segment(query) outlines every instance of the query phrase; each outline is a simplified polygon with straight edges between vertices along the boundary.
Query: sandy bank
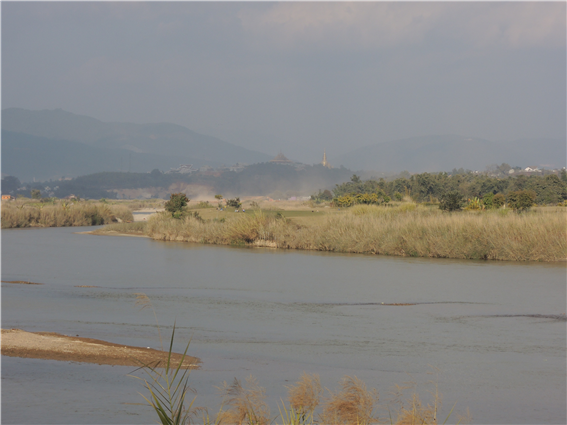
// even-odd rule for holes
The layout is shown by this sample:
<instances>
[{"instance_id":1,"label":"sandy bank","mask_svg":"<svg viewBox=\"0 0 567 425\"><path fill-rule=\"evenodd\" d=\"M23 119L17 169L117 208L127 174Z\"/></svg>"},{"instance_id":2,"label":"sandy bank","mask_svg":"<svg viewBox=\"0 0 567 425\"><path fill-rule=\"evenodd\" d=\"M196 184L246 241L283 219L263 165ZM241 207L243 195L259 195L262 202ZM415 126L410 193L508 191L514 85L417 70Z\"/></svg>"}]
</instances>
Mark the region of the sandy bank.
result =
<instances>
[{"instance_id":1,"label":"sandy bank","mask_svg":"<svg viewBox=\"0 0 567 425\"><path fill-rule=\"evenodd\" d=\"M76 234L82 234L101 235L120 236L135 237L148 238L150 237L145 235L139 234L132 234L117 232L112 230L108 230L98 229L94 231L74 232Z\"/></svg>"},{"instance_id":2,"label":"sandy bank","mask_svg":"<svg viewBox=\"0 0 567 425\"><path fill-rule=\"evenodd\" d=\"M68 336L55 333L43 332L28 332L17 329L2 329L1 354L12 357L30 358L91 363L106 365L139 366L150 363L163 362L167 361L167 353L157 350L140 347L122 345L94 339ZM200 360L194 357L186 356L182 368L197 368ZM172 356L172 362L176 367L183 355L175 352Z\"/></svg>"}]
</instances>

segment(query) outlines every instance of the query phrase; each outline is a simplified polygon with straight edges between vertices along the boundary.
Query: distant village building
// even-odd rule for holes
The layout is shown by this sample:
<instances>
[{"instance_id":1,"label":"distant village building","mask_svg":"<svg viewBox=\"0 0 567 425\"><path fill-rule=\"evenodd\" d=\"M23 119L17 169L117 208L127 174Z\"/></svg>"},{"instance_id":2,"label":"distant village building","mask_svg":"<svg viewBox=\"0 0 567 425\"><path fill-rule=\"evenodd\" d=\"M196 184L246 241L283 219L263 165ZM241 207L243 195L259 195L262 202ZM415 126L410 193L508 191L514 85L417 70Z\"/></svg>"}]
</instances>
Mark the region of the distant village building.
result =
<instances>
[{"instance_id":1,"label":"distant village building","mask_svg":"<svg viewBox=\"0 0 567 425\"><path fill-rule=\"evenodd\" d=\"M249 164L239 163L237 162L236 164L231 167L228 168L229 171L238 172L243 171L248 165Z\"/></svg>"},{"instance_id":2,"label":"distant village building","mask_svg":"<svg viewBox=\"0 0 567 425\"><path fill-rule=\"evenodd\" d=\"M194 168L193 168L192 164L183 164L179 166L180 167L170 169L169 171L165 172L165 174L177 173L182 174L190 174L193 172L198 171Z\"/></svg>"},{"instance_id":3,"label":"distant village building","mask_svg":"<svg viewBox=\"0 0 567 425\"><path fill-rule=\"evenodd\" d=\"M281 151L280 152L275 158L270 161L270 163L285 164L293 164L293 161L292 161L285 157Z\"/></svg>"},{"instance_id":4,"label":"distant village building","mask_svg":"<svg viewBox=\"0 0 567 425\"><path fill-rule=\"evenodd\" d=\"M2 195L1 198L3 200L11 200L12 198L12 196L10 195L5 194L7 195Z\"/></svg>"},{"instance_id":5,"label":"distant village building","mask_svg":"<svg viewBox=\"0 0 567 425\"><path fill-rule=\"evenodd\" d=\"M325 167L331 169L332 167L328 162L326 156L326 151L324 150L323 158L321 164Z\"/></svg>"},{"instance_id":6,"label":"distant village building","mask_svg":"<svg viewBox=\"0 0 567 425\"><path fill-rule=\"evenodd\" d=\"M540 171L538 167L536 166L529 166L524 169L525 172L536 172Z\"/></svg>"}]
</instances>

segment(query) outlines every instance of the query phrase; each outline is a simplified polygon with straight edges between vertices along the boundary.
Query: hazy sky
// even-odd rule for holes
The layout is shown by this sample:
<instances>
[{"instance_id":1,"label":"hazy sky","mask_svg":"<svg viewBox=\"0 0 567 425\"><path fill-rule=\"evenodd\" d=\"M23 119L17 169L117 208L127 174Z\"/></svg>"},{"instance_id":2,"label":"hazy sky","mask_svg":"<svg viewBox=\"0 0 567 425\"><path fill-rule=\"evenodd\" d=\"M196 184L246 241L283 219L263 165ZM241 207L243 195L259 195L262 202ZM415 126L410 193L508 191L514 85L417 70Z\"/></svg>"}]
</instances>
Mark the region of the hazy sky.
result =
<instances>
[{"instance_id":1,"label":"hazy sky","mask_svg":"<svg viewBox=\"0 0 567 425\"><path fill-rule=\"evenodd\" d=\"M307 162L319 161L324 147L330 158L360 146L413 136L437 134L454 134L498 140L528 137L566 137L566 3L255 3L129 3L58 3L2 2L2 108L61 109L107 121L172 122L243 146L273 154L281 149L289 157Z\"/></svg>"}]
</instances>

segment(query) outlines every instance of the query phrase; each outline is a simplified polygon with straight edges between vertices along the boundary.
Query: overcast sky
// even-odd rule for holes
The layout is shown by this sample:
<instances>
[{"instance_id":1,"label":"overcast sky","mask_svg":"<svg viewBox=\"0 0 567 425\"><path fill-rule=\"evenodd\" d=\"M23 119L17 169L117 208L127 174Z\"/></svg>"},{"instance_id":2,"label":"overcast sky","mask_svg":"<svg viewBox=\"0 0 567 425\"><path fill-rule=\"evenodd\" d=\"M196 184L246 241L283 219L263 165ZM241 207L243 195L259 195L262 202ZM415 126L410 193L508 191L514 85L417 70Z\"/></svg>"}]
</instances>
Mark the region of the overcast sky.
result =
<instances>
[{"instance_id":1,"label":"overcast sky","mask_svg":"<svg viewBox=\"0 0 567 425\"><path fill-rule=\"evenodd\" d=\"M246 147L273 154L281 149L287 156L305 162L319 161L324 147L332 164L332 157L361 146L419 135L456 134L500 141L526 137L566 137L566 2L544 3L183 3L56 3L2 2L2 108L61 109L107 121L172 122Z\"/></svg>"}]
</instances>

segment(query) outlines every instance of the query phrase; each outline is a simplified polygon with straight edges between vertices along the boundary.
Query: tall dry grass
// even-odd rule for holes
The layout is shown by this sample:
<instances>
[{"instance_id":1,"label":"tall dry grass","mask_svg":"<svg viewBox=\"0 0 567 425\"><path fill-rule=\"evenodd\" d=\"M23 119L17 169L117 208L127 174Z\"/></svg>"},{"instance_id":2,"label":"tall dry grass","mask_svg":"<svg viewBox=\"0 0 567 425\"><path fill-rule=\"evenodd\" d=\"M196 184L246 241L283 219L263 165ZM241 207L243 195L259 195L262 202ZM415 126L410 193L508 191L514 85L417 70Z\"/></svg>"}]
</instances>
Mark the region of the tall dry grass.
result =
<instances>
[{"instance_id":1,"label":"tall dry grass","mask_svg":"<svg viewBox=\"0 0 567 425\"><path fill-rule=\"evenodd\" d=\"M49 204L33 203L23 203L3 202L1 213L1 228L41 227L51 227L84 226L107 224L115 222L119 219L123 221L130 221L134 219L131 212L126 206L120 205L111 205L104 203L82 202L70 202L61 201Z\"/></svg>"},{"instance_id":2,"label":"tall dry grass","mask_svg":"<svg viewBox=\"0 0 567 425\"><path fill-rule=\"evenodd\" d=\"M374 389L368 390L364 382L356 377L345 376L341 382L341 390L336 392L329 391L329 396L326 401L321 417L323 423L332 424L342 424L346 425L350 424L365 425L378 422L374 415L374 410L375 404L378 400L378 392Z\"/></svg>"},{"instance_id":3,"label":"tall dry grass","mask_svg":"<svg viewBox=\"0 0 567 425\"><path fill-rule=\"evenodd\" d=\"M419 257L527 261L564 261L567 257L567 211L559 211L552 213L536 211L520 214L503 210L471 212L445 213L437 209L408 204L403 204L397 207L386 207L358 205L341 214L328 215L317 224L306 227L297 225L287 220L265 215L260 212L253 215L238 215L223 222L217 221L202 222L191 217L176 221L166 214L158 214L150 219L146 228L146 234L154 239L219 244L244 244L282 248Z\"/></svg>"},{"instance_id":4,"label":"tall dry grass","mask_svg":"<svg viewBox=\"0 0 567 425\"><path fill-rule=\"evenodd\" d=\"M551 214L534 213L518 214L504 211L444 213L436 209L420 208L392 213L388 208L366 207L367 213L357 215L356 210L348 214L331 217L322 225L309 243L322 250L422 257L505 260L520 261L563 261L567 256L567 215L563 213Z\"/></svg>"},{"instance_id":5,"label":"tall dry grass","mask_svg":"<svg viewBox=\"0 0 567 425\"><path fill-rule=\"evenodd\" d=\"M287 405L283 399L279 411L279 417L272 417L269 407L265 401L266 396L265 389L259 385L256 379L250 376L243 385L236 378L230 386L225 382L219 389L223 400L215 418L212 421L206 408L199 407L193 408L192 413L195 418L203 414L203 425L217 424L244 425L266 425L271 423L285 425L362 425L379 424L402 425L438 425L438 412L441 407L441 397L437 391L431 392L433 400L427 404L422 403L415 389L410 396L405 396L399 388L408 388L396 386L396 399L378 407L378 391L373 388L368 388L364 382L356 377L344 376L340 383L340 389L336 391L327 389L328 396L324 396L318 375L303 374L296 384L288 387ZM471 421L467 410L467 416L460 416L459 424ZM448 414L444 413L446 422L454 412L452 408ZM382 418L378 416L377 410L381 411Z\"/></svg>"},{"instance_id":6,"label":"tall dry grass","mask_svg":"<svg viewBox=\"0 0 567 425\"><path fill-rule=\"evenodd\" d=\"M116 205L122 205L126 207L132 211L143 209L150 208L160 209L164 207L165 201L161 199L149 199L145 200L133 200L107 201Z\"/></svg>"},{"instance_id":7,"label":"tall dry grass","mask_svg":"<svg viewBox=\"0 0 567 425\"><path fill-rule=\"evenodd\" d=\"M269 245L274 243L282 234L291 234L295 227L284 219L265 215L261 211L254 214L241 214L225 221L203 221L191 216L180 219L173 219L170 214L160 213L153 215L148 221L146 228L146 234L155 239L162 240L194 242L216 244L257 244L265 243Z\"/></svg>"},{"instance_id":8,"label":"tall dry grass","mask_svg":"<svg viewBox=\"0 0 567 425\"><path fill-rule=\"evenodd\" d=\"M224 382L222 386L218 387L222 400L216 417L210 418L207 407L194 407L195 398L188 404L186 397L189 391L189 368L179 375L190 344L188 344L177 366L171 364L175 331L174 323L166 364L141 364L141 369L148 375L147 379L129 375L143 381L149 393L148 397L142 394L147 403L153 408L163 425L187 425L198 422L201 416L203 425L268 425L273 423L277 425L368 425L372 424L409 425L438 425L437 416L441 406L441 396L438 390L437 381L430 381L436 391L429 391L433 398L433 404L422 405L417 393L417 384L411 383L402 386L396 385L393 392L394 398L379 407L388 412L388 416L381 420L375 415L375 408L379 399L377 390L373 388L369 389L364 382L356 377L344 376L340 383L340 391L327 390L329 396L323 397L323 390L318 375L304 373L294 385L287 386L288 394L287 403L283 400L278 404L279 420L271 415L269 406L266 402L266 391L253 376L249 377L243 386L235 377L231 386ZM137 293L135 305L143 309L148 308L152 310L159 330L158 319L149 297L143 293ZM410 399L405 396L404 391L409 388L414 388ZM443 423L444 425L453 413L456 402ZM160 332L160 343L163 352L163 345ZM463 419L470 421L467 408L467 417Z\"/></svg>"}]
</instances>

